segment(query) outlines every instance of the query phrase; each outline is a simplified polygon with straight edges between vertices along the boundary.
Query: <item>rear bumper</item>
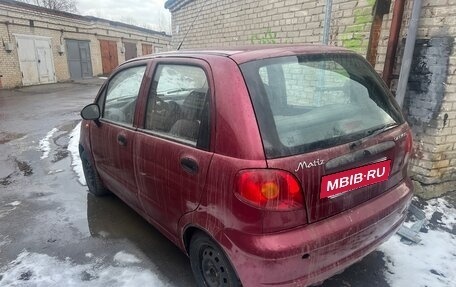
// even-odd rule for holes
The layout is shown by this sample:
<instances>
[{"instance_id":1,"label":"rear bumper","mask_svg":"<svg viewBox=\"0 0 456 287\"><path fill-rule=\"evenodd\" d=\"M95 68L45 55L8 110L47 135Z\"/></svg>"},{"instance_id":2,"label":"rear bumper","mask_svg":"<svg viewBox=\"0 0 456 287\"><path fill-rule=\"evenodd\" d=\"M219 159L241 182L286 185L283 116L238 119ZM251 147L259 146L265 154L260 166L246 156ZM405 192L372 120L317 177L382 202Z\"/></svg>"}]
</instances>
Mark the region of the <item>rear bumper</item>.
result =
<instances>
[{"instance_id":1,"label":"rear bumper","mask_svg":"<svg viewBox=\"0 0 456 287\"><path fill-rule=\"evenodd\" d=\"M304 286L320 282L343 270L364 257L395 233L405 219L406 211L410 203L412 195L411 182L407 180L385 193L354 208L324 220L296 229L279 233L264 235L251 235L228 229L219 235L219 239L230 258L244 286Z\"/></svg>"}]
</instances>

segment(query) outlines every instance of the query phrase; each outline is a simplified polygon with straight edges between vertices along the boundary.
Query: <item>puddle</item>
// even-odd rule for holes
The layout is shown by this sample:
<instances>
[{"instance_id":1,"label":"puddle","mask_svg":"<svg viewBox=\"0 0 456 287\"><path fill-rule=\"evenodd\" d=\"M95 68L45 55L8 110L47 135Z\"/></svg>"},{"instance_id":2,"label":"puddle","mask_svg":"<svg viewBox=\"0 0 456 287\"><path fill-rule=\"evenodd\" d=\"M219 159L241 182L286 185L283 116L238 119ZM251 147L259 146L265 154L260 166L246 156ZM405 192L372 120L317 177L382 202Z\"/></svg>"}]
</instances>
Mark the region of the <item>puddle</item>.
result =
<instances>
[{"instance_id":1,"label":"puddle","mask_svg":"<svg viewBox=\"0 0 456 287\"><path fill-rule=\"evenodd\" d=\"M29 163L25 161L22 161L15 159L17 165L20 171L22 172L24 176L29 176L33 174L33 170Z\"/></svg>"},{"instance_id":2,"label":"puddle","mask_svg":"<svg viewBox=\"0 0 456 287\"><path fill-rule=\"evenodd\" d=\"M12 183L12 174L11 174L6 177L0 179L0 185L6 186Z\"/></svg>"},{"instance_id":3,"label":"puddle","mask_svg":"<svg viewBox=\"0 0 456 287\"><path fill-rule=\"evenodd\" d=\"M0 132L0 144L3 144L11 141L14 140L21 138L25 136L25 134L12 133L4 132Z\"/></svg>"},{"instance_id":4,"label":"puddle","mask_svg":"<svg viewBox=\"0 0 456 287\"><path fill-rule=\"evenodd\" d=\"M63 125L59 127L60 132L61 131L66 131L64 132L68 133L73 130L76 125L80 122L79 118L78 120L73 121L69 123Z\"/></svg>"},{"instance_id":5,"label":"puddle","mask_svg":"<svg viewBox=\"0 0 456 287\"><path fill-rule=\"evenodd\" d=\"M70 154L68 150L68 147L70 139L70 133L80 121L81 120L77 120L63 125L58 128L59 132L54 135L53 140L54 143L57 147L57 149L53 156L53 158L52 162L55 163L63 159L68 157Z\"/></svg>"}]
</instances>

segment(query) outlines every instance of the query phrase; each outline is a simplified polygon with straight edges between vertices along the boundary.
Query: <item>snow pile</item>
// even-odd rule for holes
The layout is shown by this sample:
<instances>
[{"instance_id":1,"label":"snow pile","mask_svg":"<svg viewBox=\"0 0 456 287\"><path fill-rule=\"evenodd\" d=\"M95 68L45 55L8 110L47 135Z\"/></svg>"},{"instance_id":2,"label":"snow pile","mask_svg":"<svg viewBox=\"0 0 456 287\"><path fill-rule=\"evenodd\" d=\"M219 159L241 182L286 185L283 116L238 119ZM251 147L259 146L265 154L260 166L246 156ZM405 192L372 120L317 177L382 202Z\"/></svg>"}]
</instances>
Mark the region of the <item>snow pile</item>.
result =
<instances>
[{"instance_id":1,"label":"snow pile","mask_svg":"<svg viewBox=\"0 0 456 287\"><path fill-rule=\"evenodd\" d=\"M450 232L456 223L456 209L443 199L439 198L427 202L428 204L424 209L428 221L430 221L429 229L425 233L420 231L420 236L422 240L419 244L407 245L400 242L401 236L395 235L387 242L380 246L379 250L385 253L387 267L386 278L392 287L410 286L419 287L431 286L434 287L454 287L456 283L456 274L455 270L456 262L456 236ZM436 214L440 217L437 222L437 226L434 225L436 221Z\"/></svg>"},{"instance_id":2,"label":"snow pile","mask_svg":"<svg viewBox=\"0 0 456 287\"><path fill-rule=\"evenodd\" d=\"M41 157L39 158L43 159L47 158L49 156L50 148L50 140L52 137L58 130L57 128L54 128L50 131L49 131L45 137L39 141L39 148L43 153Z\"/></svg>"},{"instance_id":3,"label":"snow pile","mask_svg":"<svg viewBox=\"0 0 456 287\"><path fill-rule=\"evenodd\" d=\"M75 286L100 287L109 286L113 287L118 286L158 286L172 286L165 282L152 272L138 267L118 267L102 265L98 262L80 265L73 263L70 259L62 260L43 254L31 253L24 251L14 260L0 270L0 286L23 286L46 287Z\"/></svg>"},{"instance_id":4,"label":"snow pile","mask_svg":"<svg viewBox=\"0 0 456 287\"><path fill-rule=\"evenodd\" d=\"M79 154L79 147L78 149L80 134L81 123L80 121L72 131L70 135L70 139L67 150L71 153L72 162L71 165L73 170L77 175L78 176L78 180L82 185L86 185L86 182L82 167L82 163Z\"/></svg>"}]
</instances>

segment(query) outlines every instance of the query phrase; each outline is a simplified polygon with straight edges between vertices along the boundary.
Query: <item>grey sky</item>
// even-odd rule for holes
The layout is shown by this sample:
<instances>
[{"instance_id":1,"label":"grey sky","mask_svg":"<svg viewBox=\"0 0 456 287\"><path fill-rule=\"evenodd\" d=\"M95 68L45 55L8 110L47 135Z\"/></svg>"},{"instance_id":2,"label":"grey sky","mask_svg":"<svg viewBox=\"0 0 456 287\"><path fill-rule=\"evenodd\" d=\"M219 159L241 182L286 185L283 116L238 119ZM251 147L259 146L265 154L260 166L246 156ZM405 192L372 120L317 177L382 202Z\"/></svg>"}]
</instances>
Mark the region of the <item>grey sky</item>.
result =
<instances>
[{"instance_id":1,"label":"grey sky","mask_svg":"<svg viewBox=\"0 0 456 287\"><path fill-rule=\"evenodd\" d=\"M140 26L159 31L166 31L167 33L171 33L170 24L171 20L169 11L164 8L164 2L167 0L76 0L77 4L76 5L78 10L81 15L88 15Z\"/></svg>"}]
</instances>

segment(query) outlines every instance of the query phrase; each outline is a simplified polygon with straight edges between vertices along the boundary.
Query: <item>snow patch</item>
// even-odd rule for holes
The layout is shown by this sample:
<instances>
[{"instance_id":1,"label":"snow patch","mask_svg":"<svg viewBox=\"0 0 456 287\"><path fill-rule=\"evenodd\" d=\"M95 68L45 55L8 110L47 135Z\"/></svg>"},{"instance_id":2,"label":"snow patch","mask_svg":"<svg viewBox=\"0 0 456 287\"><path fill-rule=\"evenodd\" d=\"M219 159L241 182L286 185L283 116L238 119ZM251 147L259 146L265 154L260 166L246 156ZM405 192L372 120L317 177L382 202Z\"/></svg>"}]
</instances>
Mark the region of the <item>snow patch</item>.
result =
<instances>
[{"instance_id":1,"label":"snow patch","mask_svg":"<svg viewBox=\"0 0 456 287\"><path fill-rule=\"evenodd\" d=\"M71 166L73 170L77 175L78 176L78 180L82 185L86 185L86 182L82 167L82 163L79 154L79 146L78 148L80 135L81 122L80 121L72 131L70 135L70 138L68 146L68 150L71 154L72 161Z\"/></svg>"},{"instance_id":2,"label":"snow patch","mask_svg":"<svg viewBox=\"0 0 456 287\"><path fill-rule=\"evenodd\" d=\"M43 153L41 157L39 158L43 159L47 158L49 156L50 148L50 140L52 137L58 130L57 128L53 128L52 130L48 132L44 138L39 141L39 148Z\"/></svg>"},{"instance_id":3,"label":"snow patch","mask_svg":"<svg viewBox=\"0 0 456 287\"><path fill-rule=\"evenodd\" d=\"M456 265L456 236L446 231L428 229L427 233L420 232L419 234L422 240L419 244L406 245L400 242L401 237L397 234L378 248L385 254L387 270L385 273L386 278L392 287L410 286L421 287L429 286L436 287L453 287L456 281L456 273L454 269ZM442 219L443 227L451 230L456 222L456 209L443 199L439 198L428 201L424 211L428 220L432 217L432 214L436 211L443 213ZM412 224L410 221L408 225Z\"/></svg>"},{"instance_id":4,"label":"snow patch","mask_svg":"<svg viewBox=\"0 0 456 287\"><path fill-rule=\"evenodd\" d=\"M455 207L452 207L450 203L449 203L443 198L435 198L437 199L432 199L426 202L429 204L424 207L424 211L428 220L431 218L434 212L438 212L442 213L442 217L441 220L442 224L447 226L447 227L451 229L452 225L456 224L456 216Z\"/></svg>"},{"instance_id":5,"label":"snow patch","mask_svg":"<svg viewBox=\"0 0 456 287\"><path fill-rule=\"evenodd\" d=\"M58 169L54 170L50 170L48 173L48 175L50 175L62 172L65 170L62 169Z\"/></svg>"},{"instance_id":6,"label":"snow patch","mask_svg":"<svg viewBox=\"0 0 456 287\"><path fill-rule=\"evenodd\" d=\"M21 204L21 201L14 201L5 205L8 206L13 206L13 207L17 206Z\"/></svg>"},{"instance_id":7,"label":"snow patch","mask_svg":"<svg viewBox=\"0 0 456 287\"><path fill-rule=\"evenodd\" d=\"M121 252L116 253L114 257L114 260L120 263L139 263L142 261L132 254L127 253L123 251L119 251Z\"/></svg>"},{"instance_id":8,"label":"snow patch","mask_svg":"<svg viewBox=\"0 0 456 287\"><path fill-rule=\"evenodd\" d=\"M118 267L102 265L96 263L92 263L80 265L73 263L70 259L60 260L45 254L31 253L24 251L14 260L4 267L0 269L0 285L5 286L25 286L48 287L57 287L62 286L73 287L85 286L89 287L120 286L124 287L135 286L171 286L170 284L162 280L155 274L149 270L136 267Z\"/></svg>"}]
</instances>

